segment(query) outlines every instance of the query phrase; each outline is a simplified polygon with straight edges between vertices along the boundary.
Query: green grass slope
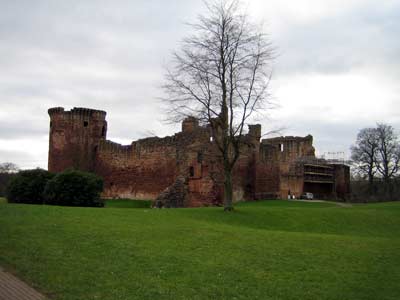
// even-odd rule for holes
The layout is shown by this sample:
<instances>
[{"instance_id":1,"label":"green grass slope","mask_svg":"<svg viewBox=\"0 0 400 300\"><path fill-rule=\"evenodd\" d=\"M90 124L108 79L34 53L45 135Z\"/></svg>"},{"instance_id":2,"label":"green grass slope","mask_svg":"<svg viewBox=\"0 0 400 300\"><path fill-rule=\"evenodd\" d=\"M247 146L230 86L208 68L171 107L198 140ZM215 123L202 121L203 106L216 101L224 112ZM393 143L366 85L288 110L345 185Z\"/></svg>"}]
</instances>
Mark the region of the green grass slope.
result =
<instances>
[{"instance_id":1,"label":"green grass slope","mask_svg":"<svg viewBox=\"0 0 400 300\"><path fill-rule=\"evenodd\" d=\"M340 207L332 203L306 203L282 201L241 203L233 213L224 213L221 208L169 209L74 208L27 205L0 204L0 264L34 285L53 299L228 299L372 299L400 299L400 203L362 205L350 207Z\"/></svg>"},{"instance_id":2,"label":"green grass slope","mask_svg":"<svg viewBox=\"0 0 400 300\"><path fill-rule=\"evenodd\" d=\"M115 199L113 200L106 200L104 204L105 208L151 208L152 202L151 200L141 200L121 199Z\"/></svg>"}]
</instances>

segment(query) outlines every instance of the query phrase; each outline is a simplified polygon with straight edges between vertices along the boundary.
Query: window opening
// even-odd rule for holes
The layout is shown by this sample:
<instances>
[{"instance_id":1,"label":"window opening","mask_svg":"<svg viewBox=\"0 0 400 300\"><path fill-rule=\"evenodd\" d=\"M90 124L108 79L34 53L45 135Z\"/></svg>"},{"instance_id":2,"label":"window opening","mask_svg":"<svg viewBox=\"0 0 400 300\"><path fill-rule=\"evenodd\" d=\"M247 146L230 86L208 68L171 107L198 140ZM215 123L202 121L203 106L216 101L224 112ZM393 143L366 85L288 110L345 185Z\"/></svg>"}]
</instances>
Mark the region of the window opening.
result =
<instances>
[{"instance_id":1,"label":"window opening","mask_svg":"<svg viewBox=\"0 0 400 300\"><path fill-rule=\"evenodd\" d=\"M189 169L189 171L190 177L194 177L194 168L192 165Z\"/></svg>"},{"instance_id":2,"label":"window opening","mask_svg":"<svg viewBox=\"0 0 400 300\"><path fill-rule=\"evenodd\" d=\"M203 159L203 153L202 152L198 152L197 155L197 161L198 163L202 163Z\"/></svg>"}]
</instances>

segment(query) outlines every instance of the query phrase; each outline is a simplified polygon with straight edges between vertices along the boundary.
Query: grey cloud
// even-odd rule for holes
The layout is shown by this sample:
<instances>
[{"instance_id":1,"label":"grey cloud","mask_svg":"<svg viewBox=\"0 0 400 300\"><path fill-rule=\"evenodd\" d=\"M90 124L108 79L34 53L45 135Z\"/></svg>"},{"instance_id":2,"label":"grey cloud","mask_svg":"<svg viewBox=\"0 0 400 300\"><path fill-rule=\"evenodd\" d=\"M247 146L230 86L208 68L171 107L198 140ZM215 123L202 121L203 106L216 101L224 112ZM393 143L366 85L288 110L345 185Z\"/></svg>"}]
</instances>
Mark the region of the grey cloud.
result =
<instances>
[{"instance_id":1,"label":"grey cloud","mask_svg":"<svg viewBox=\"0 0 400 300\"><path fill-rule=\"evenodd\" d=\"M46 112L49 107L62 106L69 110L76 105L106 110L108 114L109 128L108 135L110 139L132 140L143 137L154 131L159 137L179 131L179 126L167 126L161 122L165 114L157 98L162 92L159 88L162 81L163 65L169 61L171 50L178 48L180 39L188 34L188 28L184 25L184 21L193 21L194 17L204 9L201 1L171 0L151 0L85 1L16 0L0 2L0 118L0 139L30 138L34 140L47 134L49 118ZM329 16L312 23L287 23L276 36L271 32L273 39L281 54L277 61L276 69L277 81L293 73L306 74L311 72L330 73L344 73L356 68L365 68L367 73L375 68L390 74L400 74L399 62L400 4L390 10L386 8L377 9L368 5L361 9L339 16ZM314 134L318 148L348 147L356 131L364 125L358 120L353 124L345 120L340 124L329 124L322 120L290 119L288 134ZM46 157L37 158L24 152L3 151L0 144L0 158L31 167L37 163L46 168ZM43 138L42 153L47 151L47 142Z\"/></svg>"},{"instance_id":2,"label":"grey cloud","mask_svg":"<svg viewBox=\"0 0 400 300\"><path fill-rule=\"evenodd\" d=\"M48 134L48 127L43 127L40 122L33 122L29 119L28 123L22 119L18 120L12 119L14 120L0 120L0 139L6 139L10 140L30 137L44 135Z\"/></svg>"},{"instance_id":3,"label":"grey cloud","mask_svg":"<svg viewBox=\"0 0 400 300\"><path fill-rule=\"evenodd\" d=\"M385 7L378 8L375 2L374 5L361 6L354 10L341 15L328 16L309 23L291 23L281 32L276 36L272 33L280 54L278 58L277 73L283 76L288 72L303 73L311 72L330 73L345 73L354 68L375 66L381 68L395 71L393 67L399 68L400 64L400 42L398 38L400 31L400 2L391 7Z\"/></svg>"},{"instance_id":4,"label":"grey cloud","mask_svg":"<svg viewBox=\"0 0 400 300\"><path fill-rule=\"evenodd\" d=\"M346 120L339 122L316 119L311 114L309 118L304 118L300 117L291 119L283 133L285 134L303 136L310 134L314 137L314 145L319 155L321 155L327 152L345 152L348 158L350 154L350 146L355 142L358 132L363 128L376 126L376 122L373 121L365 122ZM400 128L400 120L393 122L389 122L385 119L383 122L391 125L398 129ZM266 124L262 127L266 128L271 124Z\"/></svg>"},{"instance_id":5,"label":"grey cloud","mask_svg":"<svg viewBox=\"0 0 400 300\"><path fill-rule=\"evenodd\" d=\"M47 159L45 158L39 158L35 156L30 154L29 151L22 151L18 150L10 151L1 150L0 148L0 163L5 162L11 162L16 163L18 167L26 169L27 168L34 168L38 167L45 168L47 167Z\"/></svg>"}]
</instances>

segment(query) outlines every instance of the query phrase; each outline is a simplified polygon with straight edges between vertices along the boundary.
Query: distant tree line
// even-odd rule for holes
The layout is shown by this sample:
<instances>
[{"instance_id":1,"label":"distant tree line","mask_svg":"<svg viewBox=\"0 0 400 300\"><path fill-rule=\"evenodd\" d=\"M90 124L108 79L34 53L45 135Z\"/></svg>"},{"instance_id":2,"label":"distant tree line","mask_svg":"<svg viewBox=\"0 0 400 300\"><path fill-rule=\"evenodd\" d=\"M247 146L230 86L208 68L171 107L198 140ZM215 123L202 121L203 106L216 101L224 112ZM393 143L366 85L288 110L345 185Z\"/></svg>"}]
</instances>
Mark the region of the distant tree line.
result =
<instances>
[{"instance_id":1,"label":"distant tree line","mask_svg":"<svg viewBox=\"0 0 400 300\"><path fill-rule=\"evenodd\" d=\"M0 163L0 197L5 197L6 193L6 187L8 183L15 174L19 171L19 167L15 164L10 162L3 162L5 163Z\"/></svg>"},{"instance_id":2,"label":"distant tree line","mask_svg":"<svg viewBox=\"0 0 400 300\"><path fill-rule=\"evenodd\" d=\"M376 127L361 129L357 136L356 142L351 148L351 157L353 165L353 182L352 187L355 200L377 201L400 200L400 146L399 137L392 126L387 124L378 123Z\"/></svg>"}]
</instances>

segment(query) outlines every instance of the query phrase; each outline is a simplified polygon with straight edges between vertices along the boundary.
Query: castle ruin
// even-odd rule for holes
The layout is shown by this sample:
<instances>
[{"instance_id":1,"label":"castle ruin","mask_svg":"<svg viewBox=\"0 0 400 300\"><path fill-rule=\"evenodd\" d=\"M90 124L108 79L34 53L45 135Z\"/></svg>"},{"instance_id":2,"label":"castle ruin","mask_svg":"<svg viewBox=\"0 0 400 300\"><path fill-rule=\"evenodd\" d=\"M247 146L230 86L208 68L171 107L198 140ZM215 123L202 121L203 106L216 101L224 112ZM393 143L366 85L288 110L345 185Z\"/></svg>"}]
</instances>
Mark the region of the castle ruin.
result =
<instances>
[{"instance_id":1,"label":"castle ruin","mask_svg":"<svg viewBox=\"0 0 400 300\"><path fill-rule=\"evenodd\" d=\"M167 206L189 207L218 205L222 204L223 194L223 180L218 158L218 153L211 137L211 129L207 126L200 126L197 120L193 117L183 120L181 132L163 138L153 137L137 140L128 145L120 145L107 139L107 129L106 112L84 108L73 108L70 112L59 107L49 109L50 121L49 155L48 168L50 172L59 172L69 168L73 168L96 173L104 179L103 198L162 199L172 195L176 203L166 203ZM280 137L261 140L261 125L249 125L249 132L245 135L240 157L237 162L233 174L234 196L235 200L280 199L287 199L289 194L297 198L307 191L319 198L346 198L350 191L349 184L349 167L341 163L334 163L316 158L312 135L304 137Z\"/></svg>"}]
</instances>

